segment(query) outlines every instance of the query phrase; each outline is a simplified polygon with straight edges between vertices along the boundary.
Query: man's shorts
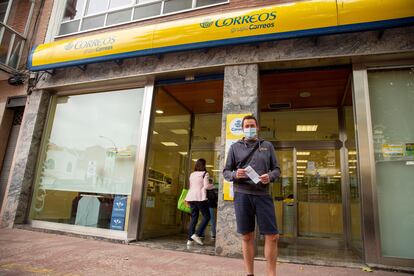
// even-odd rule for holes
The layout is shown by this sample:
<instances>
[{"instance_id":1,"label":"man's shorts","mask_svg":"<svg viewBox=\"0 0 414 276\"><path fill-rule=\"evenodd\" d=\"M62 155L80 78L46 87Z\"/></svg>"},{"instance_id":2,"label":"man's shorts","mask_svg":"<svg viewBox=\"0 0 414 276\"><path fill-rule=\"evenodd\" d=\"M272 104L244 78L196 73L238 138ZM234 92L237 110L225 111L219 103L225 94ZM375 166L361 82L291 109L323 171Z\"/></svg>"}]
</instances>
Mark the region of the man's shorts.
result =
<instances>
[{"instance_id":1,"label":"man's shorts","mask_svg":"<svg viewBox=\"0 0 414 276\"><path fill-rule=\"evenodd\" d=\"M237 232L241 234L246 234L255 231L255 218L256 216L259 229L261 235L278 234L279 232L277 227L274 204L272 199L270 195L256 195L246 194L235 192L234 199L234 203L237 227Z\"/></svg>"}]
</instances>

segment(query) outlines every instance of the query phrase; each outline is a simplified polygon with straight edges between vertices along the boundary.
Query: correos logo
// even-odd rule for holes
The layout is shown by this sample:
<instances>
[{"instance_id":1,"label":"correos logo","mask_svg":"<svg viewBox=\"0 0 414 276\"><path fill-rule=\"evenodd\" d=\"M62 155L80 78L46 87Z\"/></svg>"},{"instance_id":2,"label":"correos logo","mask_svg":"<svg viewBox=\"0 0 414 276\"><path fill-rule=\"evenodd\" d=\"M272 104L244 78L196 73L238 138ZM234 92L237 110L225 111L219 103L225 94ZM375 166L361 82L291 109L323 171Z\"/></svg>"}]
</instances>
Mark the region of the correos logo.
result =
<instances>
[{"instance_id":1,"label":"correos logo","mask_svg":"<svg viewBox=\"0 0 414 276\"><path fill-rule=\"evenodd\" d=\"M106 37L97 39L81 40L74 42L72 41L66 44L64 47L65 50L70 50L75 49L75 50L91 48L96 47L100 47L111 46L116 40L114 36L108 36L110 37Z\"/></svg>"},{"instance_id":2,"label":"correos logo","mask_svg":"<svg viewBox=\"0 0 414 276\"><path fill-rule=\"evenodd\" d=\"M72 42L70 42L64 46L65 51L66 50L70 50L74 47L74 43Z\"/></svg>"},{"instance_id":3,"label":"correos logo","mask_svg":"<svg viewBox=\"0 0 414 276\"><path fill-rule=\"evenodd\" d=\"M235 118L237 119L233 119L230 123L230 130L233 135L243 135L242 123L242 119L240 118Z\"/></svg>"},{"instance_id":4,"label":"correos logo","mask_svg":"<svg viewBox=\"0 0 414 276\"><path fill-rule=\"evenodd\" d=\"M231 18L220 19L215 22L216 27L222 27L236 25L248 23L255 23L259 22L272 21L276 19L276 15L275 11L270 13L254 14L249 16L229 17Z\"/></svg>"},{"instance_id":5,"label":"correos logo","mask_svg":"<svg viewBox=\"0 0 414 276\"><path fill-rule=\"evenodd\" d=\"M213 22L215 26L219 28L223 27L234 26L245 24L249 24L262 23L270 21L275 21L277 16L276 17L276 12L265 12L263 13L250 15L240 16L235 17L221 18L215 21L213 21L210 19L206 19L201 22L200 25L203 28L207 28L213 25Z\"/></svg>"},{"instance_id":6,"label":"correos logo","mask_svg":"<svg viewBox=\"0 0 414 276\"><path fill-rule=\"evenodd\" d=\"M204 20L200 23L200 26L203 28L208 28L213 25L214 21L210 19L206 19Z\"/></svg>"}]
</instances>

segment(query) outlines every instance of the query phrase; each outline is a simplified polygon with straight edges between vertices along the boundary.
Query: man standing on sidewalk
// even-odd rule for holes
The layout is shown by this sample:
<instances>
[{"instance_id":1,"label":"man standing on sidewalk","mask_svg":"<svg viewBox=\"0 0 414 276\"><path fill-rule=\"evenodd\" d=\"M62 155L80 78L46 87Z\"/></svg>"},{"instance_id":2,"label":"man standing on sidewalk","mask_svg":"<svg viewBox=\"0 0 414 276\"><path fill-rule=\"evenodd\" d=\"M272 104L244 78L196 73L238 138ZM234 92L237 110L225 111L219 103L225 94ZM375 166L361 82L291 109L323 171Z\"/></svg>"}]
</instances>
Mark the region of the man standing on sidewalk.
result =
<instances>
[{"instance_id":1,"label":"man standing on sidewalk","mask_svg":"<svg viewBox=\"0 0 414 276\"><path fill-rule=\"evenodd\" d=\"M258 125L255 117L250 115L243 118L242 123L244 138L231 145L223 173L225 179L233 182L234 188L234 203L237 227L237 232L242 235L242 246L245 269L248 275L253 275L254 271L254 241L255 220L257 219L260 234L265 235L265 256L267 263L267 275L271 276L276 275L277 247L277 243L279 237L276 220L274 204L269 192L269 183L274 181L280 176L280 169L275 154L274 146L269 142L259 138L257 134L258 130ZM254 171L259 175L253 176Z\"/></svg>"}]
</instances>

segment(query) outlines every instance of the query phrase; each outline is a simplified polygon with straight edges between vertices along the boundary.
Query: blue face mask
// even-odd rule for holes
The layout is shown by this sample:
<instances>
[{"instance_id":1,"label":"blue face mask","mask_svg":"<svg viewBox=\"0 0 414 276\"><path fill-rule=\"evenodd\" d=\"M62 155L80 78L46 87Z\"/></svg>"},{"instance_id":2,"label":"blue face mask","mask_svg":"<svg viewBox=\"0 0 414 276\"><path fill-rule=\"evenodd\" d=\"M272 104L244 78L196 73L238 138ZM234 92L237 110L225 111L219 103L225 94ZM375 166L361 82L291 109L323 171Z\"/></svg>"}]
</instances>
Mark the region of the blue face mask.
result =
<instances>
[{"instance_id":1,"label":"blue face mask","mask_svg":"<svg viewBox=\"0 0 414 276\"><path fill-rule=\"evenodd\" d=\"M245 138L248 139L252 139L256 137L257 135L257 129L255 128L244 128L243 130Z\"/></svg>"}]
</instances>

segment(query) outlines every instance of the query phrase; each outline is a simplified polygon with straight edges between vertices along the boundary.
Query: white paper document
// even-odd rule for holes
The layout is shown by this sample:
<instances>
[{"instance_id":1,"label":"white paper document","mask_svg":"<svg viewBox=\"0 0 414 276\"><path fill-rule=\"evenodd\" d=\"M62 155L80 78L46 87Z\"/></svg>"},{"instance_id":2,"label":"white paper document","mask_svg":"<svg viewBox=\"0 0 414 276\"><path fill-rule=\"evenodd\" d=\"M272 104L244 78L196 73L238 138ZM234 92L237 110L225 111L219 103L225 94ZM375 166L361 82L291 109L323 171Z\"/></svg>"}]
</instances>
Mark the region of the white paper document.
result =
<instances>
[{"instance_id":1,"label":"white paper document","mask_svg":"<svg viewBox=\"0 0 414 276\"><path fill-rule=\"evenodd\" d=\"M260 180L259 176L255 170L250 166L249 166L245 168L246 173L249 178L256 184L260 182Z\"/></svg>"}]
</instances>

